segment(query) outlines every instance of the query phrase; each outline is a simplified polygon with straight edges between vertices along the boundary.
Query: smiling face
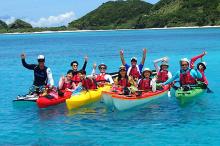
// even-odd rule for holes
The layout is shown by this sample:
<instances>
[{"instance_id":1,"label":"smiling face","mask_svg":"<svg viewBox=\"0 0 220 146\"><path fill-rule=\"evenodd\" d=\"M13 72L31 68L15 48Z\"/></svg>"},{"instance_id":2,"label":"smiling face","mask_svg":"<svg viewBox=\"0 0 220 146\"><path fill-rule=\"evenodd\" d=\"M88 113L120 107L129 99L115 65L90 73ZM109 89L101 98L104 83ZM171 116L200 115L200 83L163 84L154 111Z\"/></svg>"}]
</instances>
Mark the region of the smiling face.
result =
<instances>
[{"instance_id":1,"label":"smiling face","mask_svg":"<svg viewBox=\"0 0 220 146\"><path fill-rule=\"evenodd\" d=\"M161 68L164 72L165 71L168 69L168 66L166 65L162 65Z\"/></svg>"},{"instance_id":2,"label":"smiling face","mask_svg":"<svg viewBox=\"0 0 220 146\"><path fill-rule=\"evenodd\" d=\"M75 71L79 70L78 69L78 64L77 63L73 63L72 65L72 69Z\"/></svg>"},{"instance_id":3,"label":"smiling face","mask_svg":"<svg viewBox=\"0 0 220 146\"><path fill-rule=\"evenodd\" d=\"M136 67L137 63L137 61L133 60L131 62L131 66L134 67Z\"/></svg>"},{"instance_id":4,"label":"smiling face","mask_svg":"<svg viewBox=\"0 0 220 146\"><path fill-rule=\"evenodd\" d=\"M68 73L66 76L68 81L70 81L71 80L73 76L72 73Z\"/></svg>"},{"instance_id":5,"label":"smiling face","mask_svg":"<svg viewBox=\"0 0 220 146\"><path fill-rule=\"evenodd\" d=\"M106 71L106 66L103 65L102 67L101 65L99 69L101 73L105 73Z\"/></svg>"},{"instance_id":6,"label":"smiling face","mask_svg":"<svg viewBox=\"0 0 220 146\"><path fill-rule=\"evenodd\" d=\"M151 74L151 72L149 71L145 71L144 73L144 77L147 78L149 78Z\"/></svg>"},{"instance_id":7,"label":"smiling face","mask_svg":"<svg viewBox=\"0 0 220 146\"><path fill-rule=\"evenodd\" d=\"M40 70L44 69L45 63L45 61L40 59L38 61L39 68L42 69Z\"/></svg>"},{"instance_id":8,"label":"smiling face","mask_svg":"<svg viewBox=\"0 0 220 146\"><path fill-rule=\"evenodd\" d=\"M184 61L182 61L181 64L181 69L185 71L187 70L189 66L188 62Z\"/></svg>"},{"instance_id":9,"label":"smiling face","mask_svg":"<svg viewBox=\"0 0 220 146\"><path fill-rule=\"evenodd\" d=\"M125 69L121 69L119 73L120 73L121 77L125 78L126 74L126 70Z\"/></svg>"},{"instance_id":10,"label":"smiling face","mask_svg":"<svg viewBox=\"0 0 220 146\"><path fill-rule=\"evenodd\" d=\"M199 70L204 70L204 66L200 64L199 66Z\"/></svg>"}]
</instances>

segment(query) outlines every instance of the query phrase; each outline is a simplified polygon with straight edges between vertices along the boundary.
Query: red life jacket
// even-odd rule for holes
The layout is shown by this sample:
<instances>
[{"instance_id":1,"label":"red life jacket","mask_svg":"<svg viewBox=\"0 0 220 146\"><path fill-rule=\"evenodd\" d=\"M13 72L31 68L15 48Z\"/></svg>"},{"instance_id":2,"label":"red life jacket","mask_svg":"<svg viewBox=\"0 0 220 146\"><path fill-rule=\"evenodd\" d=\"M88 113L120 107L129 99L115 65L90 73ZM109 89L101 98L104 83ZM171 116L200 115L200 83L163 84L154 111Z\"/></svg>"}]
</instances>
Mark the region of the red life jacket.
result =
<instances>
[{"instance_id":1,"label":"red life jacket","mask_svg":"<svg viewBox=\"0 0 220 146\"><path fill-rule=\"evenodd\" d=\"M128 80L127 78L125 78L121 79L119 82L118 80L118 85L122 86L123 87L130 87L131 85Z\"/></svg>"},{"instance_id":2,"label":"red life jacket","mask_svg":"<svg viewBox=\"0 0 220 146\"><path fill-rule=\"evenodd\" d=\"M95 81L91 79L87 78L86 78L82 80L82 85L85 89L89 90L87 89L97 89L97 87Z\"/></svg>"},{"instance_id":3,"label":"red life jacket","mask_svg":"<svg viewBox=\"0 0 220 146\"><path fill-rule=\"evenodd\" d=\"M72 89L72 82L68 82L70 83L63 83L62 91L63 90L64 90L68 88L68 89Z\"/></svg>"},{"instance_id":4,"label":"red life jacket","mask_svg":"<svg viewBox=\"0 0 220 146\"><path fill-rule=\"evenodd\" d=\"M131 67L129 68L127 73L129 77L130 76L131 76L135 78L140 78L141 74L139 70L139 68L137 64L136 67Z\"/></svg>"},{"instance_id":5,"label":"red life jacket","mask_svg":"<svg viewBox=\"0 0 220 146\"><path fill-rule=\"evenodd\" d=\"M166 70L164 71L162 71L158 72L157 77L157 83L162 83L167 81L168 79L168 71Z\"/></svg>"},{"instance_id":6,"label":"red life jacket","mask_svg":"<svg viewBox=\"0 0 220 146\"><path fill-rule=\"evenodd\" d=\"M105 77L105 73L100 73L102 74L97 75L96 79L97 80L95 81L101 83L99 82L104 83L106 82L106 79L103 77Z\"/></svg>"},{"instance_id":7,"label":"red life jacket","mask_svg":"<svg viewBox=\"0 0 220 146\"><path fill-rule=\"evenodd\" d=\"M181 86L184 85L191 85L196 84L196 81L190 74L191 69L189 70L185 73L186 74L180 73L180 82Z\"/></svg>"},{"instance_id":8,"label":"red life jacket","mask_svg":"<svg viewBox=\"0 0 220 146\"><path fill-rule=\"evenodd\" d=\"M141 79L138 85L138 89L141 90L151 90L151 86L150 85L151 80L149 77L148 79L144 78L145 79Z\"/></svg>"},{"instance_id":9,"label":"red life jacket","mask_svg":"<svg viewBox=\"0 0 220 146\"><path fill-rule=\"evenodd\" d=\"M78 75L74 75L72 79L72 83L73 81L76 85L77 86L81 81L79 76Z\"/></svg>"}]
</instances>

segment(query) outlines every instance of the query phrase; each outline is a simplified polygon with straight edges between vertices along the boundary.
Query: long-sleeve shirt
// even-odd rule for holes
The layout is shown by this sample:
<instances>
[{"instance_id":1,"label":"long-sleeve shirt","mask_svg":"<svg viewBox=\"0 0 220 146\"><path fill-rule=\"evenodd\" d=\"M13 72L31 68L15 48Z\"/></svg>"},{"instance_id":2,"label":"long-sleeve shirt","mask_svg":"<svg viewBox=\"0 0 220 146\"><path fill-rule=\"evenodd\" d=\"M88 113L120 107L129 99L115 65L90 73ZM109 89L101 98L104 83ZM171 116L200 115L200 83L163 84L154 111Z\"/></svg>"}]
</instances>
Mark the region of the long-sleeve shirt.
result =
<instances>
[{"instance_id":1,"label":"long-sleeve shirt","mask_svg":"<svg viewBox=\"0 0 220 146\"><path fill-rule=\"evenodd\" d=\"M167 80L167 81L162 84L165 85L169 84L177 79L181 78L180 77L180 72L185 73L190 69L188 69L185 71L182 70L177 72L172 78ZM193 69L190 70L190 75L195 79L201 79L202 78L202 74L197 70Z\"/></svg>"},{"instance_id":2,"label":"long-sleeve shirt","mask_svg":"<svg viewBox=\"0 0 220 146\"><path fill-rule=\"evenodd\" d=\"M164 59L165 58L161 58L154 61L154 66L156 70L157 73L161 72L160 71L160 66L159 68L158 63ZM168 79L171 79L172 78L172 74L169 70L168 72Z\"/></svg>"},{"instance_id":3,"label":"long-sleeve shirt","mask_svg":"<svg viewBox=\"0 0 220 146\"><path fill-rule=\"evenodd\" d=\"M191 57L190 64L190 68L193 69L194 68L194 64L198 59L203 57L205 54L203 54L205 53L201 54L192 58Z\"/></svg>"},{"instance_id":4,"label":"long-sleeve shirt","mask_svg":"<svg viewBox=\"0 0 220 146\"><path fill-rule=\"evenodd\" d=\"M83 66L81 70L86 70L87 62L88 61L84 61L84 62ZM77 75L78 71L76 71L72 70L73 77L75 75Z\"/></svg>"},{"instance_id":5,"label":"long-sleeve shirt","mask_svg":"<svg viewBox=\"0 0 220 146\"><path fill-rule=\"evenodd\" d=\"M39 66L40 65L32 64L27 64L25 60L26 59L22 59L22 65L26 68L30 70L33 70L34 72L34 80L33 85L38 86L48 85L47 84L47 83L49 79L49 83L52 87L54 85L54 81L52 76L52 72L51 72L50 68L49 68L45 66L44 69L40 69Z\"/></svg>"}]
</instances>

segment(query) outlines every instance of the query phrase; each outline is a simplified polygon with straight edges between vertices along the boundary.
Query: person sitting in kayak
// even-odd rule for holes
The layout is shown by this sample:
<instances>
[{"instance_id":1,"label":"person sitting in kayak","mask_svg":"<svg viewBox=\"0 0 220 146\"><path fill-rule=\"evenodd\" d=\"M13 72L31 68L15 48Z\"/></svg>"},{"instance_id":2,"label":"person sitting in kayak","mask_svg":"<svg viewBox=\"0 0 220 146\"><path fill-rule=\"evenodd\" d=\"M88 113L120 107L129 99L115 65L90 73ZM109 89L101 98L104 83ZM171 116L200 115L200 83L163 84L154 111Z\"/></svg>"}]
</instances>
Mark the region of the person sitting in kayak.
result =
<instances>
[{"instance_id":1,"label":"person sitting in kayak","mask_svg":"<svg viewBox=\"0 0 220 146\"><path fill-rule=\"evenodd\" d=\"M141 73L145 62L147 50L145 49L143 49L143 55L141 63L138 66L137 63L137 59L136 57L132 57L131 60L131 66L126 63L124 57L124 53L122 49L120 52L120 56L122 64L126 67L127 73L127 75L133 77L133 79L137 81L141 76Z\"/></svg>"},{"instance_id":2,"label":"person sitting in kayak","mask_svg":"<svg viewBox=\"0 0 220 146\"><path fill-rule=\"evenodd\" d=\"M71 89L69 90L74 89L76 88L76 86L74 82L72 82L72 76L73 78L72 71L73 70L69 70L66 75L67 76L62 76L59 81L59 84L58 89L60 90Z\"/></svg>"},{"instance_id":3,"label":"person sitting in kayak","mask_svg":"<svg viewBox=\"0 0 220 146\"><path fill-rule=\"evenodd\" d=\"M80 76L81 84L82 82L82 87L86 90L90 90L93 89L91 90L97 89L97 85L95 79L86 77L86 71L84 70L82 70L78 72L78 76Z\"/></svg>"},{"instance_id":4,"label":"person sitting in kayak","mask_svg":"<svg viewBox=\"0 0 220 146\"><path fill-rule=\"evenodd\" d=\"M100 73L101 74L96 75L96 64L93 65L93 68L92 75L95 79L99 87L100 85L101 87L108 83L113 84L114 82L111 76L112 75L106 74L107 67L108 66L103 63L102 63L98 66Z\"/></svg>"},{"instance_id":5,"label":"person sitting in kayak","mask_svg":"<svg viewBox=\"0 0 220 146\"><path fill-rule=\"evenodd\" d=\"M155 92L156 90L156 85L155 80L151 78L152 72L149 68L145 68L142 73L142 77L138 82L138 90L142 90L146 92L151 91Z\"/></svg>"},{"instance_id":6,"label":"person sitting in kayak","mask_svg":"<svg viewBox=\"0 0 220 146\"><path fill-rule=\"evenodd\" d=\"M126 68L123 64L122 66L120 66L118 74L118 78L117 76L114 81L115 85L119 85L119 86L124 88L125 87L130 87L132 85L136 86L136 82L130 77L126 74Z\"/></svg>"},{"instance_id":7,"label":"person sitting in kayak","mask_svg":"<svg viewBox=\"0 0 220 146\"><path fill-rule=\"evenodd\" d=\"M157 78L156 82L158 83L162 83L166 81L171 78L172 78L172 76L171 72L168 71L169 64L168 63L168 58L166 57L161 58L156 60L154 60L154 66L156 70L157 74ZM161 60L161 64L159 68L158 63L159 62L160 62Z\"/></svg>"},{"instance_id":8,"label":"person sitting in kayak","mask_svg":"<svg viewBox=\"0 0 220 146\"><path fill-rule=\"evenodd\" d=\"M34 79L33 84L29 91L29 94L33 94L37 92L38 93L42 93L45 89L45 88L48 83L48 79L49 81L49 85L48 85L51 89L54 85L54 81L52 75L51 69L45 66L45 57L43 55L39 55L37 59L38 59L38 64L27 64L25 60L26 59L26 55L23 53L22 52L21 57L22 65L26 68L34 71Z\"/></svg>"},{"instance_id":9,"label":"person sitting in kayak","mask_svg":"<svg viewBox=\"0 0 220 146\"><path fill-rule=\"evenodd\" d=\"M77 86L78 85L80 81L80 77L76 74L78 74L78 65L79 65L77 61L72 61L70 65L72 68L72 73L73 77L72 80L76 85ZM86 55L85 58L84 64L81 70L86 70L86 66L88 61L88 57Z\"/></svg>"},{"instance_id":10,"label":"person sitting in kayak","mask_svg":"<svg viewBox=\"0 0 220 146\"><path fill-rule=\"evenodd\" d=\"M200 79L196 79L199 81L203 83L207 86L208 85L208 81L205 75L205 72L204 72L206 69L206 63L205 62L201 62L197 64L197 68L202 75L202 78ZM207 52L203 52L203 53L197 56L193 57L190 61L190 68L193 69L194 68L194 64L199 58L203 59L201 58L207 54Z\"/></svg>"},{"instance_id":11,"label":"person sitting in kayak","mask_svg":"<svg viewBox=\"0 0 220 146\"><path fill-rule=\"evenodd\" d=\"M174 76L170 79L169 79L165 82L160 84L165 85L166 85L171 83L175 81L176 79L180 79L180 86L196 85L197 84L196 79L201 79L202 77L201 73L197 70L193 69L190 69L190 63L188 59L186 58L184 58L180 60L180 64L181 68L180 71L177 72L175 76Z\"/></svg>"}]
</instances>

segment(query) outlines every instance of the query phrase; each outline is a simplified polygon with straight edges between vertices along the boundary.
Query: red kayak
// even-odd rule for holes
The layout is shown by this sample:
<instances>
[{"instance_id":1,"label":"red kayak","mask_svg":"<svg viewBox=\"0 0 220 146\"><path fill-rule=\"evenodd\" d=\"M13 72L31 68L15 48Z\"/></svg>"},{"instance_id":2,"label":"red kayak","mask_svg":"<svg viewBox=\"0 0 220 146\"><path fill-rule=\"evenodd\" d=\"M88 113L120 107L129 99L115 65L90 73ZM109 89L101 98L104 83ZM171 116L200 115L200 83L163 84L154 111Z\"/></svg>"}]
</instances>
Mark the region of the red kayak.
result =
<instances>
[{"instance_id":1,"label":"red kayak","mask_svg":"<svg viewBox=\"0 0 220 146\"><path fill-rule=\"evenodd\" d=\"M52 91L48 94L44 96L39 96L39 97L36 102L37 102L38 107L41 108L46 108L50 106L52 106L65 102L65 100L71 97L72 93L72 92L67 90L62 92L65 94L63 96L59 96L57 91L55 92L56 91Z\"/></svg>"}]
</instances>

